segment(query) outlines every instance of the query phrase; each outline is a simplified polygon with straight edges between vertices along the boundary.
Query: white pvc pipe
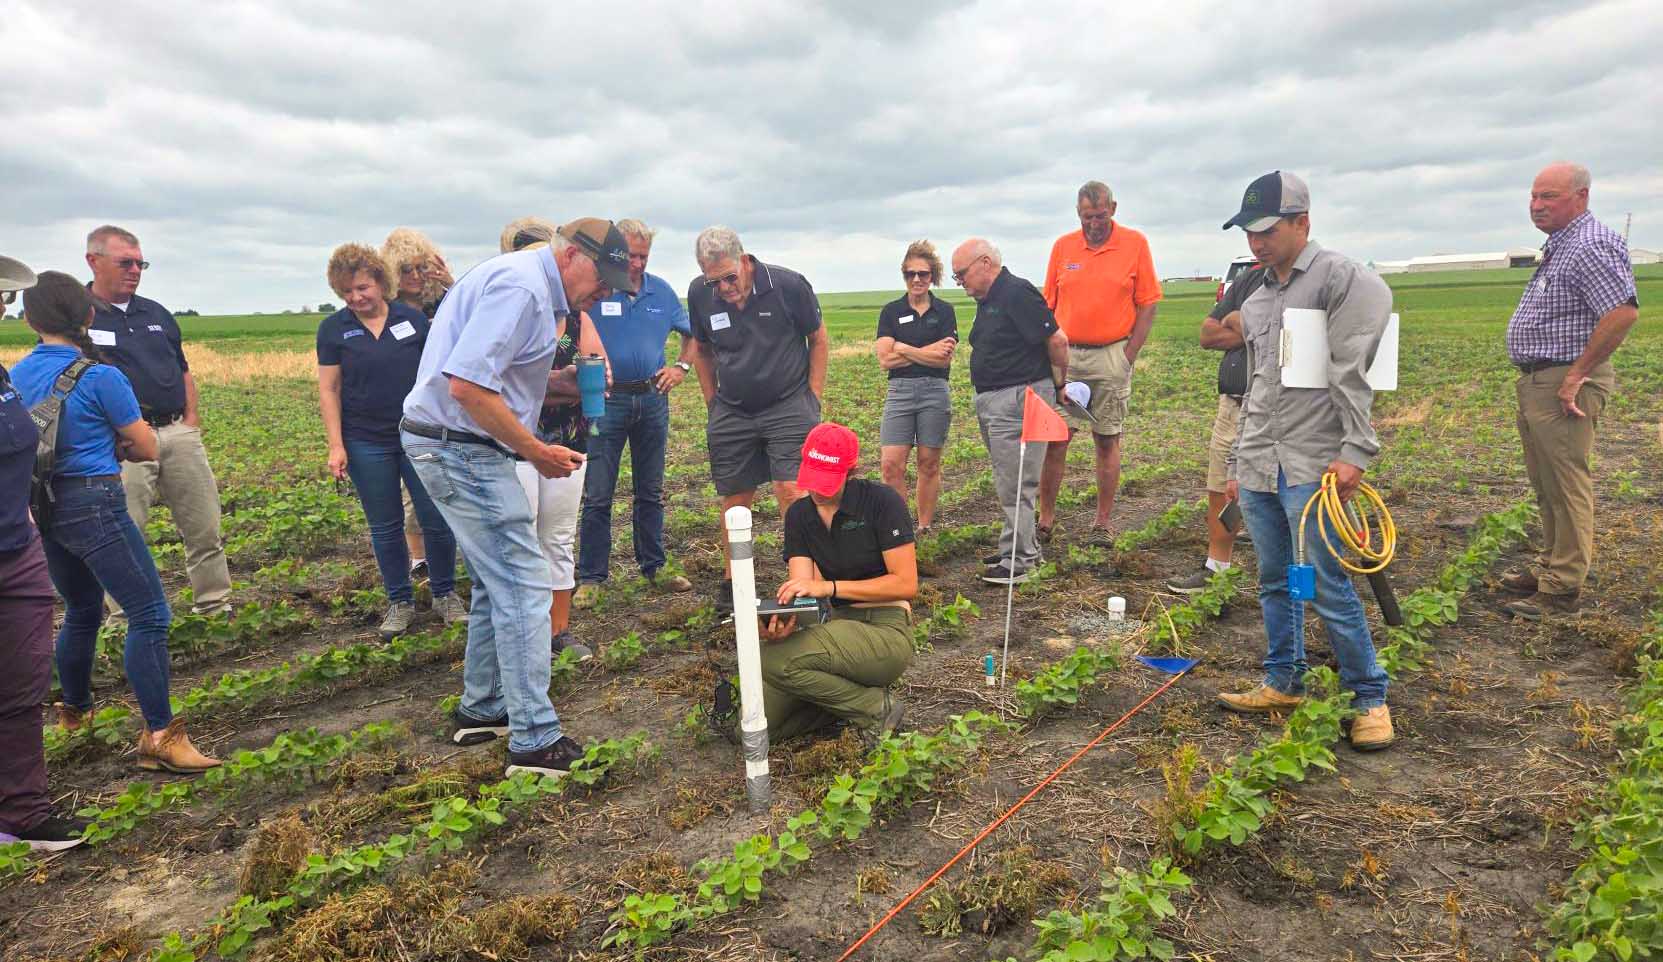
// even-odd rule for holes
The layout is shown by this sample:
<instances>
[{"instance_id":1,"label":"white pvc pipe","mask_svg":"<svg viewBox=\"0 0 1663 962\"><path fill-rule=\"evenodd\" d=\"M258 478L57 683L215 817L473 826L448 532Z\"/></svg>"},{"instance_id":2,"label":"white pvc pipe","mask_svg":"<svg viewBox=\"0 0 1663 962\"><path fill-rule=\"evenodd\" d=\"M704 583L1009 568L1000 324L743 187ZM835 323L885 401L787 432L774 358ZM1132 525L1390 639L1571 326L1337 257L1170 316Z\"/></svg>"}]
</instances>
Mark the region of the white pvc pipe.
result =
<instances>
[{"instance_id":1,"label":"white pvc pipe","mask_svg":"<svg viewBox=\"0 0 1663 962\"><path fill-rule=\"evenodd\" d=\"M770 808L767 722L764 707L756 592L752 537L752 513L746 506L734 506L725 513L725 521L730 553L740 687L740 732L745 762L746 790L752 813L762 813Z\"/></svg>"}]
</instances>

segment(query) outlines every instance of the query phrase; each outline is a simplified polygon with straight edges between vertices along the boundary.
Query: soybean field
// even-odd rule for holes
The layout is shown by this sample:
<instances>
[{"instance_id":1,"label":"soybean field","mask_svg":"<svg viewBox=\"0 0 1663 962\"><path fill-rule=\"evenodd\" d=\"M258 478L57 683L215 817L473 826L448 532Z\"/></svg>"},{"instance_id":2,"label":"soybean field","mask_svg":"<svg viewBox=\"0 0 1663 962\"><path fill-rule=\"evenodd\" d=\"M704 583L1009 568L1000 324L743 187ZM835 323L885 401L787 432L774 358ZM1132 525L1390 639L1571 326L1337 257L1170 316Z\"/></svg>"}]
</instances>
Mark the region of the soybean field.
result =
<instances>
[{"instance_id":1,"label":"soybean field","mask_svg":"<svg viewBox=\"0 0 1663 962\"><path fill-rule=\"evenodd\" d=\"M964 345L951 375L955 410L937 526L918 543L923 584L915 610L915 662L899 683L907 729L868 750L853 733L774 746L772 811L749 813L738 750L711 732L705 717L714 683L734 670L733 641L709 602L722 565L718 505L704 456L704 410L692 382L673 394L666 544L694 593L662 594L636 577L630 556L628 459L614 508L614 568L595 608L574 613L573 632L598 650L594 661L555 660L551 695L565 725L590 753L570 779L503 778L503 742L459 750L444 737L459 689L463 635L431 621L389 644L374 633L385 605L360 508L327 477L311 350L316 314L181 319L202 394L204 436L220 485L238 608L229 615L191 616L181 546L163 509L147 531L173 603L173 693L197 743L228 764L197 781L137 773L131 754L140 723L121 672L121 629L100 633L94 722L75 734L46 730L53 794L92 820L88 846L50 857L0 845L0 959L13 960L762 960L832 960L1028 789L1162 683L1135 655L1199 657L1200 665L1075 765L858 951L867 960L1499 960L1663 958L1663 475L1663 337L1650 313L1663 298L1663 267L1638 268L1643 318L1615 358L1619 382L1599 428L1597 561L1579 614L1533 625L1506 619L1496 576L1528 558L1537 527L1515 428L1513 381L1501 335L1528 271L1391 276L1403 327L1401 389L1375 399L1383 453L1369 473L1399 523L1400 555L1391 572L1409 624L1388 631L1362 587L1391 687L1397 744L1366 756L1345 746L1346 705L1320 624L1308 624L1314 692L1290 717L1246 718L1219 710L1213 693L1256 683L1264 647L1251 542L1237 543L1237 567L1188 599L1163 586L1204 558L1203 489L1218 356L1195 345L1212 285L1173 284L1136 370L1113 546L1086 543L1095 495L1089 443L1072 446L1057 530L1038 579L1016 589L1009 686L985 687L981 659L1000 645L1006 592L977 578L1000 529L992 475L975 425ZM877 310L895 291L824 295L833 350L823 414L860 434L865 473L875 478L884 381L870 348ZM777 509L765 494L756 507L760 585L783 578ZM0 359L10 364L34 339L18 321L0 322ZM1110 595L1126 598L1131 625L1106 618ZM974 308L955 290L962 333Z\"/></svg>"}]
</instances>

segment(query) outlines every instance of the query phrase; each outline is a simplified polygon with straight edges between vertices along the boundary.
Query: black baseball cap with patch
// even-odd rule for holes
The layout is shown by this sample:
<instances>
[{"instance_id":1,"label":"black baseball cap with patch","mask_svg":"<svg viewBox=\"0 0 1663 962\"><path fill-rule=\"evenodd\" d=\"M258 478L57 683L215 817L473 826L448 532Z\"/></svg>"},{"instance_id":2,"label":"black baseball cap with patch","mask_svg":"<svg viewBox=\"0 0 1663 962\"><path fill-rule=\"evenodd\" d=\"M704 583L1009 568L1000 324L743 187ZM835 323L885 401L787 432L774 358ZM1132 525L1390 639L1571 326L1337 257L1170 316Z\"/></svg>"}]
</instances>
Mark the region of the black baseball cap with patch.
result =
<instances>
[{"instance_id":1,"label":"black baseball cap with patch","mask_svg":"<svg viewBox=\"0 0 1663 962\"><path fill-rule=\"evenodd\" d=\"M1281 217L1308 212L1310 201L1308 188L1304 181L1296 175L1278 170L1264 175L1254 180L1244 193L1240 211L1221 226L1226 230L1238 226L1253 232L1267 230Z\"/></svg>"},{"instance_id":2,"label":"black baseball cap with patch","mask_svg":"<svg viewBox=\"0 0 1663 962\"><path fill-rule=\"evenodd\" d=\"M558 227L557 233L571 242L583 253L595 261L600 279L616 292L636 293L636 286L629 276L629 249L625 238L612 221L599 218L582 218Z\"/></svg>"}]
</instances>

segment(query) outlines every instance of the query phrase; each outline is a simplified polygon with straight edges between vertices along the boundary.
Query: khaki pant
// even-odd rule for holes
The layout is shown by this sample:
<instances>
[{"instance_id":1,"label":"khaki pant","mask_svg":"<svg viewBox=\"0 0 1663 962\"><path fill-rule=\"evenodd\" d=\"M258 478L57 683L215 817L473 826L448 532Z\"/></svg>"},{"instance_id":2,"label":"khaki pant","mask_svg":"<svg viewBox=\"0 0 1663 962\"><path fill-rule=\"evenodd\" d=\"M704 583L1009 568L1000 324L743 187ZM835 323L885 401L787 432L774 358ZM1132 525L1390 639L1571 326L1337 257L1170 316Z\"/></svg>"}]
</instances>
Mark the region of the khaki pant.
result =
<instances>
[{"instance_id":1,"label":"khaki pant","mask_svg":"<svg viewBox=\"0 0 1663 962\"><path fill-rule=\"evenodd\" d=\"M913 658L909 612L898 607L836 608L827 623L810 625L777 642L764 642L761 650L764 702L770 741L779 742L820 728L840 718L860 728L875 728L884 720L886 687L900 677Z\"/></svg>"},{"instance_id":2,"label":"khaki pant","mask_svg":"<svg viewBox=\"0 0 1663 962\"><path fill-rule=\"evenodd\" d=\"M1241 402L1230 395L1220 395L1214 421L1211 429L1208 452L1209 456L1206 488L1208 492L1224 494L1229 479L1228 458L1236 438Z\"/></svg>"},{"instance_id":3,"label":"khaki pant","mask_svg":"<svg viewBox=\"0 0 1663 962\"><path fill-rule=\"evenodd\" d=\"M1069 345L1068 380L1084 382L1091 392L1087 408L1091 416L1089 420L1062 406L1060 397L1052 405L1063 417L1073 431L1087 431L1100 436L1117 436L1123 433L1129 405L1130 387L1133 369L1125 354L1127 341L1123 339L1107 345L1097 346Z\"/></svg>"},{"instance_id":4,"label":"khaki pant","mask_svg":"<svg viewBox=\"0 0 1663 962\"><path fill-rule=\"evenodd\" d=\"M1568 594L1581 590L1593 557L1594 496L1589 460L1600 415L1614 385L1613 368L1608 361L1595 368L1577 394L1577 405L1587 416L1579 418L1566 415L1556 394L1568 366L1555 366L1520 376L1516 383L1518 422L1526 469L1540 509L1544 548L1538 559L1539 591L1550 594Z\"/></svg>"},{"instance_id":5,"label":"khaki pant","mask_svg":"<svg viewBox=\"0 0 1663 962\"><path fill-rule=\"evenodd\" d=\"M155 462L122 462L122 479L129 513L141 532L145 529L152 504L159 500L169 508L185 547L186 568L193 592L193 606L200 609L221 606L229 600L231 584L221 536L221 511L216 479L211 470L199 429L177 422L157 429L160 452Z\"/></svg>"}]
</instances>

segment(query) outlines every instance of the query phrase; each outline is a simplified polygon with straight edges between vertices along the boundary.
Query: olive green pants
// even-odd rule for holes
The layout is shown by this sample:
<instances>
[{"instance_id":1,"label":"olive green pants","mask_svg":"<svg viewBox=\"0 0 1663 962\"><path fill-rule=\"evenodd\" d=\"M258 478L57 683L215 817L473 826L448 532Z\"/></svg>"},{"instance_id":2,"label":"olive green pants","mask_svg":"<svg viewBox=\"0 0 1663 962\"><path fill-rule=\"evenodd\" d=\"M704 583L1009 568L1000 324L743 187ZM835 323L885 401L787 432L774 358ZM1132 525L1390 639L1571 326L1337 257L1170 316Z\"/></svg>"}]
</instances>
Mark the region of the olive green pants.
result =
<instances>
[{"instance_id":1,"label":"olive green pants","mask_svg":"<svg viewBox=\"0 0 1663 962\"><path fill-rule=\"evenodd\" d=\"M770 742L779 742L821 728L840 718L860 728L877 728L885 716L887 686L898 679L914 658L909 613L897 607L861 608L835 608L829 621L802 628L781 641L762 643L761 658L765 705Z\"/></svg>"}]
</instances>

